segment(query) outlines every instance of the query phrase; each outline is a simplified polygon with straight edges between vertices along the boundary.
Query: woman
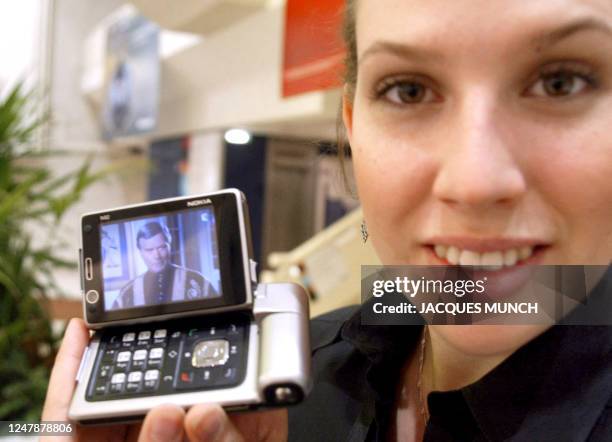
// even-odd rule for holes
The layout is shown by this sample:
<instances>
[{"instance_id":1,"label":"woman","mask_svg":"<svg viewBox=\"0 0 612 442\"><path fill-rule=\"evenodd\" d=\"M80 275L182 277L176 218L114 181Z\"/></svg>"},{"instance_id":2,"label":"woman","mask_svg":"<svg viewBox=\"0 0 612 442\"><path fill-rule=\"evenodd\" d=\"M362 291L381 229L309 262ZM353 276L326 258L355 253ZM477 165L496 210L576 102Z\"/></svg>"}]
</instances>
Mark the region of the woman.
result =
<instances>
[{"instance_id":1,"label":"woman","mask_svg":"<svg viewBox=\"0 0 612 442\"><path fill-rule=\"evenodd\" d=\"M350 1L346 32L348 55L343 114L370 239L384 264L480 264L512 266L520 261L541 264L609 264L612 252L612 140L608 134L612 124L612 3L607 0L478 1L364 0ZM313 321L315 388L305 403L288 411L280 411L228 417L216 406L196 406L186 414L174 407L149 413L140 437L146 439L160 418L179 441L185 431L192 440L284 440L289 435L290 440L551 440L611 440L612 378L611 336L610 327L478 326L450 326L369 328L360 326L354 309L345 309ZM77 341L70 363L65 343L58 364L66 364L71 375L86 338L82 325L73 323L67 337ZM51 406L60 375L55 369L44 419L62 418L66 412ZM611 294L610 274L599 284L598 293Z\"/></svg>"}]
</instances>

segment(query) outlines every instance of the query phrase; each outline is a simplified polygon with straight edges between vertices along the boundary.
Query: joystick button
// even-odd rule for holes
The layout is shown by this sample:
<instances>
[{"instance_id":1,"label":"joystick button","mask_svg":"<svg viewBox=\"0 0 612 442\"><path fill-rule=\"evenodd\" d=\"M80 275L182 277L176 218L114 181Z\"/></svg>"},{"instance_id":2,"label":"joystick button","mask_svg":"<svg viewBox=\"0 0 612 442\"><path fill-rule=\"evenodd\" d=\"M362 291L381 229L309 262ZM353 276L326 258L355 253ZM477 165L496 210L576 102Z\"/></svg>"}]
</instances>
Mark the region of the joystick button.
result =
<instances>
[{"instance_id":1,"label":"joystick button","mask_svg":"<svg viewBox=\"0 0 612 442\"><path fill-rule=\"evenodd\" d=\"M192 366L197 368L204 367L211 367L223 365L228 361L230 352L229 349L229 341L222 339L218 339L214 340L210 340L202 341L196 344L193 351L192 362Z\"/></svg>"},{"instance_id":2,"label":"joystick button","mask_svg":"<svg viewBox=\"0 0 612 442\"><path fill-rule=\"evenodd\" d=\"M86 293L86 299L87 303L91 304L95 304L98 302L99 298L99 293L95 290L91 290Z\"/></svg>"}]
</instances>

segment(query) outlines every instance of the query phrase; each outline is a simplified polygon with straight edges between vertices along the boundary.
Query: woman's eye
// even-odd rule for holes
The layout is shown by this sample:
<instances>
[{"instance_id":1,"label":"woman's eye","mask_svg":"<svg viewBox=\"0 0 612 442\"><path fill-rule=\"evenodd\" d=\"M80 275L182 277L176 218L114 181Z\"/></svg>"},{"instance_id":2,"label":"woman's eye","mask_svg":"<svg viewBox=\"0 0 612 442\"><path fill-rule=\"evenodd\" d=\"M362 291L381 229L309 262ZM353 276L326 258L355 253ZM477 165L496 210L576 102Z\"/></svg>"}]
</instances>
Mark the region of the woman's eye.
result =
<instances>
[{"instance_id":1,"label":"woman's eye","mask_svg":"<svg viewBox=\"0 0 612 442\"><path fill-rule=\"evenodd\" d=\"M554 73L542 75L540 79L530 88L529 94L541 97L566 97L575 95L583 92L584 90L593 85L593 81L588 77L582 74L564 71L559 71Z\"/></svg>"},{"instance_id":2,"label":"woman's eye","mask_svg":"<svg viewBox=\"0 0 612 442\"><path fill-rule=\"evenodd\" d=\"M383 88L377 95L384 98L392 103L400 105L405 104L414 104L433 101L434 96L433 91L429 88L420 83L412 81L398 81Z\"/></svg>"}]
</instances>

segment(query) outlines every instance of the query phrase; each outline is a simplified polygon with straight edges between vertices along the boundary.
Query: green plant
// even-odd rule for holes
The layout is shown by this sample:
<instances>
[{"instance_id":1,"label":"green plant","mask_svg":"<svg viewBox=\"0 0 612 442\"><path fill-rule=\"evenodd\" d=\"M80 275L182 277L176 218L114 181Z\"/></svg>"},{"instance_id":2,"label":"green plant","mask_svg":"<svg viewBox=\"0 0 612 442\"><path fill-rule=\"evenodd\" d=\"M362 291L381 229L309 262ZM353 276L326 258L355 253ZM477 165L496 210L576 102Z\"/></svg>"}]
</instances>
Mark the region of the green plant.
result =
<instances>
[{"instance_id":1,"label":"green plant","mask_svg":"<svg viewBox=\"0 0 612 442\"><path fill-rule=\"evenodd\" d=\"M60 267L75 267L74 263L68 262L57 255L58 240L57 229L65 211L76 202L89 185L100 177L102 173L91 173L89 161L72 173L56 176L42 160L44 156L61 154L61 152L41 153L31 142L45 118L36 118L37 103L31 93L26 93L19 84L0 100L0 420L38 420L45 394L58 339L53 333L44 307L48 290L55 287L53 272ZM45 244L34 243L31 233L35 229L44 232Z\"/></svg>"}]
</instances>

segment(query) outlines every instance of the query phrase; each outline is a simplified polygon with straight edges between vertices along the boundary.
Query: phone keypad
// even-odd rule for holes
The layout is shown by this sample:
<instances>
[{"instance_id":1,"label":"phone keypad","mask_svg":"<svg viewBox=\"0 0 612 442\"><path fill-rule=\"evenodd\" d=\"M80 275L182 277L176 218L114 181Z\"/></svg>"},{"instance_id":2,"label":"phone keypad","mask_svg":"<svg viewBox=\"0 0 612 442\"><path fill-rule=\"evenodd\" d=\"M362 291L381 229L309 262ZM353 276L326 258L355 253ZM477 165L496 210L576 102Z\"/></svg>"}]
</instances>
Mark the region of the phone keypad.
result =
<instances>
[{"instance_id":1,"label":"phone keypad","mask_svg":"<svg viewBox=\"0 0 612 442\"><path fill-rule=\"evenodd\" d=\"M137 326L103 331L93 372L90 378L87 400L94 401L168 394L179 392L232 387L239 384L245 376L250 318L247 314L234 314L213 318L201 317L163 323L163 327L147 326Z\"/></svg>"}]
</instances>

